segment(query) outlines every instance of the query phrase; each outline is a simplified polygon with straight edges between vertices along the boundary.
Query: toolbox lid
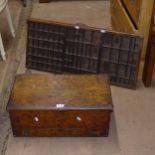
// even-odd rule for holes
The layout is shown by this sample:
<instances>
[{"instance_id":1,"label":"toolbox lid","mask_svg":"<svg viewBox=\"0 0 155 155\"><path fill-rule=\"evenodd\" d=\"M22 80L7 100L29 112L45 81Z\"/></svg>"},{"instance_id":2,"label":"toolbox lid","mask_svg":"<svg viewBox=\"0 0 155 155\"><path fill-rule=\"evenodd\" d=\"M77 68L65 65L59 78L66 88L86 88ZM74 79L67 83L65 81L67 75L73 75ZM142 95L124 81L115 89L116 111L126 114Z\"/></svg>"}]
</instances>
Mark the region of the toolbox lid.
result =
<instances>
[{"instance_id":1,"label":"toolbox lid","mask_svg":"<svg viewBox=\"0 0 155 155\"><path fill-rule=\"evenodd\" d=\"M68 75L62 74L64 75L50 74L24 74L22 75L18 75L15 80L7 108L9 110L54 110L58 110L91 109L103 109L112 110L112 101L110 87L109 80L107 75L71 75L73 74Z\"/></svg>"}]
</instances>

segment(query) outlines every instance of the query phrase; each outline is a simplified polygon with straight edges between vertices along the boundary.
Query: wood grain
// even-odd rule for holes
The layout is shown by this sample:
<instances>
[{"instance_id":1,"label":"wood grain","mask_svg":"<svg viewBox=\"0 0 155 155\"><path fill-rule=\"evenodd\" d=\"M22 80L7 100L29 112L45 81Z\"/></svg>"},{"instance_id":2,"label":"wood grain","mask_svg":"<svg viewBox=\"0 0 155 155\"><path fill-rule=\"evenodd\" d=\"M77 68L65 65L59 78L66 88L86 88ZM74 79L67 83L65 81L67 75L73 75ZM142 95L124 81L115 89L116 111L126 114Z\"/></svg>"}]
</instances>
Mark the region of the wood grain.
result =
<instances>
[{"instance_id":1,"label":"wood grain","mask_svg":"<svg viewBox=\"0 0 155 155\"><path fill-rule=\"evenodd\" d=\"M105 109L112 109L111 103L112 103L111 95L108 77L105 75L64 75L44 74L31 74L27 75L21 75L16 78L12 91L9 104L8 105L8 110L15 109L57 109L56 106L58 104L64 104L64 109L69 109L88 108L95 109L99 107Z\"/></svg>"},{"instance_id":2,"label":"wood grain","mask_svg":"<svg viewBox=\"0 0 155 155\"><path fill-rule=\"evenodd\" d=\"M111 17L112 25L113 29L118 31L123 32L132 33L132 34L136 33L136 30L133 25L131 21L130 20L130 19L126 13L126 12L121 3L119 0L111 0Z\"/></svg>"},{"instance_id":3,"label":"wood grain","mask_svg":"<svg viewBox=\"0 0 155 155\"><path fill-rule=\"evenodd\" d=\"M10 99L7 109L9 110L10 118L14 136L79 136L108 136L109 129L110 115L112 111L112 102L109 81L107 75L69 75L35 74L26 74L22 75L18 75L15 80ZM58 103L64 106L62 107L57 107Z\"/></svg>"},{"instance_id":4,"label":"wood grain","mask_svg":"<svg viewBox=\"0 0 155 155\"><path fill-rule=\"evenodd\" d=\"M129 14L129 15L133 21L137 28L139 25L139 21L141 10L141 8L142 0L122 0L123 4L124 2L125 7L127 10Z\"/></svg>"},{"instance_id":5,"label":"wood grain","mask_svg":"<svg viewBox=\"0 0 155 155\"><path fill-rule=\"evenodd\" d=\"M13 132L15 136L107 136L108 134L109 125L110 119L110 111L96 110L85 110L63 111L37 111L32 110L34 111L11 111L10 113L11 123L12 121ZM37 117L39 121L37 122L35 121L35 117ZM81 120L78 119L80 118Z\"/></svg>"},{"instance_id":6,"label":"wood grain","mask_svg":"<svg viewBox=\"0 0 155 155\"><path fill-rule=\"evenodd\" d=\"M152 15L152 19L149 29L150 29L149 36L148 44L147 49L145 60L143 75L143 80L144 84L146 87L150 87L152 82L153 74L154 67L155 63L155 40L154 42L155 38L155 29L154 22L155 6L155 1L154 3Z\"/></svg>"}]
</instances>

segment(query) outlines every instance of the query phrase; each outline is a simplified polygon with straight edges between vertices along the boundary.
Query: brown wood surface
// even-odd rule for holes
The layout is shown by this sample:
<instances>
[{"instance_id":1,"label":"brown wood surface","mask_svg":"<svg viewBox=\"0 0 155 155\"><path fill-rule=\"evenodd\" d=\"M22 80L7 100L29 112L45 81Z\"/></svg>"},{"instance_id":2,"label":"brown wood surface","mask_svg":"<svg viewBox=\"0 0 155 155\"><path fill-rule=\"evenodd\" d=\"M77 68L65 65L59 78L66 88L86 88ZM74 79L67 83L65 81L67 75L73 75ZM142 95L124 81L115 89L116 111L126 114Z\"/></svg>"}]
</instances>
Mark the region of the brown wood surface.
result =
<instances>
[{"instance_id":1,"label":"brown wood surface","mask_svg":"<svg viewBox=\"0 0 155 155\"><path fill-rule=\"evenodd\" d=\"M8 106L9 113L14 136L40 136L38 137L47 136L108 136L110 118L110 114L112 110L112 102L109 81L107 75L64 75L42 74L25 74L23 75L18 75L15 80L10 99ZM56 104L64 104L64 107L58 108Z\"/></svg>"},{"instance_id":2,"label":"brown wood surface","mask_svg":"<svg viewBox=\"0 0 155 155\"><path fill-rule=\"evenodd\" d=\"M155 1L154 4L152 15L152 18L150 26L149 30L150 29L148 44L147 49L145 60L143 75L143 80L144 84L146 87L150 87L151 85L153 74L154 67L155 63L155 29L154 22L155 6Z\"/></svg>"},{"instance_id":3,"label":"brown wood surface","mask_svg":"<svg viewBox=\"0 0 155 155\"><path fill-rule=\"evenodd\" d=\"M11 111L10 114L11 122L13 130L15 136L100 136L107 136L108 134L109 125L110 119L110 111L96 110L89 110L59 111L39 111L35 110L31 111L21 111L17 110L19 111ZM35 121L36 116L38 118L38 122Z\"/></svg>"},{"instance_id":4,"label":"brown wood surface","mask_svg":"<svg viewBox=\"0 0 155 155\"><path fill-rule=\"evenodd\" d=\"M64 109L90 109L112 109L112 102L110 89L108 77L105 75L64 75L44 74L30 74L26 75L19 75L16 79L12 91L8 107L9 110L14 109L41 109L57 109L57 104L64 104Z\"/></svg>"},{"instance_id":5,"label":"brown wood surface","mask_svg":"<svg viewBox=\"0 0 155 155\"><path fill-rule=\"evenodd\" d=\"M131 19L134 23L136 26L137 28L139 24L140 13L141 9L142 0L122 0L123 3Z\"/></svg>"},{"instance_id":6,"label":"brown wood surface","mask_svg":"<svg viewBox=\"0 0 155 155\"><path fill-rule=\"evenodd\" d=\"M38 111L40 110L26 111L19 110L17 111L11 111L10 114L13 128L14 127L18 127L25 128L23 127L32 128L36 128L34 127L40 128L44 128L48 127L53 128L87 128L89 129L102 128L102 124L107 123L109 120L108 115L109 117L109 111L97 110L72 110L60 111ZM37 123L35 120L36 116L39 120ZM80 116L81 120L82 121L78 120L80 121L77 120Z\"/></svg>"},{"instance_id":7,"label":"brown wood surface","mask_svg":"<svg viewBox=\"0 0 155 155\"><path fill-rule=\"evenodd\" d=\"M111 0L111 20L113 29L117 31L130 33L133 34L135 33L135 29L129 18L126 13L124 8L119 0Z\"/></svg>"},{"instance_id":8,"label":"brown wood surface","mask_svg":"<svg viewBox=\"0 0 155 155\"><path fill-rule=\"evenodd\" d=\"M105 137L109 136L108 135L109 126L105 125L103 125L103 129L102 130L100 129L91 130L87 129L66 129L62 128L57 129L45 128L42 129L38 128L34 129L16 128L13 129L13 133L15 137L102 137L100 136Z\"/></svg>"},{"instance_id":9,"label":"brown wood surface","mask_svg":"<svg viewBox=\"0 0 155 155\"><path fill-rule=\"evenodd\" d=\"M154 45L151 43L149 43L148 46L148 53L147 51L145 62L143 76L143 82L146 87L150 87L152 82L153 73L155 62L155 45ZM150 38L149 40L151 41L152 39Z\"/></svg>"}]
</instances>

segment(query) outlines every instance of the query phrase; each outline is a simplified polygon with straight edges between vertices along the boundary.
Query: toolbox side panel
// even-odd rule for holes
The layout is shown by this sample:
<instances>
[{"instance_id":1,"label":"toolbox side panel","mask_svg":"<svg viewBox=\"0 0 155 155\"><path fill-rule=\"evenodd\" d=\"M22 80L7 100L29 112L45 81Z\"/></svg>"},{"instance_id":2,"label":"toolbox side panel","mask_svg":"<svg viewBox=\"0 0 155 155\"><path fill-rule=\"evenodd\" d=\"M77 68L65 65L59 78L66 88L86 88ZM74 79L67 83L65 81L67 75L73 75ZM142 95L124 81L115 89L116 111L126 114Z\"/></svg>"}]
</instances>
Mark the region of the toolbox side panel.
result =
<instances>
[{"instance_id":1,"label":"toolbox side panel","mask_svg":"<svg viewBox=\"0 0 155 155\"><path fill-rule=\"evenodd\" d=\"M85 110L77 111L79 110L70 111L64 110L66 111L56 111L48 110L50 111L44 110L39 111L31 110L26 111L18 110L9 111L12 126L13 130L13 134L16 136L107 136L108 134L110 118L110 112L112 111L106 110Z\"/></svg>"}]
</instances>

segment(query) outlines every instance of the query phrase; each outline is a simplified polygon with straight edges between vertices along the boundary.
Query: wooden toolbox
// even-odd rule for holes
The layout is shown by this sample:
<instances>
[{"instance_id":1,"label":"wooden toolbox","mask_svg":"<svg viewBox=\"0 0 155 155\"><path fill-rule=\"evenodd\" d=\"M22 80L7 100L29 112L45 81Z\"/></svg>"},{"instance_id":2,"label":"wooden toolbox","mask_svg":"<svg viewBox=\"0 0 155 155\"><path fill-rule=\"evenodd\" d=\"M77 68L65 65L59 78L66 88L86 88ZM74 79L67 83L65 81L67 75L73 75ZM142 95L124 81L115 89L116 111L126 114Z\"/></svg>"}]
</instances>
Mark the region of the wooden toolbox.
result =
<instances>
[{"instance_id":1,"label":"wooden toolbox","mask_svg":"<svg viewBox=\"0 0 155 155\"><path fill-rule=\"evenodd\" d=\"M112 101L109 82L107 75L65 75L43 74L25 74L23 75L18 75L15 81L7 108L9 112L14 136L108 136L110 118L110 114L112 111Z\"/></svg>"}]
</instances>

